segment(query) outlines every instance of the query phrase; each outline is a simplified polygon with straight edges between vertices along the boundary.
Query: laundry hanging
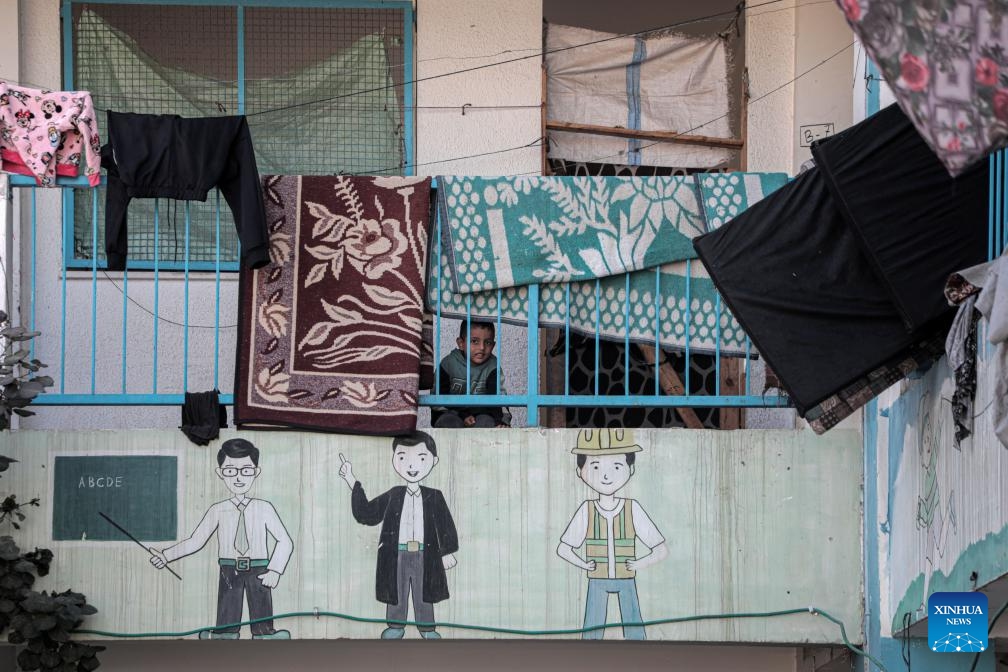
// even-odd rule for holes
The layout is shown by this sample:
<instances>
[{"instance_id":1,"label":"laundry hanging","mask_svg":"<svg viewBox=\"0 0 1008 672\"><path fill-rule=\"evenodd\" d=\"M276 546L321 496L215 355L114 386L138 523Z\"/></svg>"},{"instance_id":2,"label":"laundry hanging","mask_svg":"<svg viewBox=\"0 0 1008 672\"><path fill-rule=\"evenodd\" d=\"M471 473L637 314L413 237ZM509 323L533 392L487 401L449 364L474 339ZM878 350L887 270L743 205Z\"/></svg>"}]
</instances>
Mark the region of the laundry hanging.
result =
<instances>
[{"instance_id":1,"label":"laundry hanging","mask_svg":"<svg viewBox=\"0 0 1008 672\"><path fill-rule=\"evenodd\" d=\"M109 112L108 117L109 142L102 150L102 160L107 172L106 211L106 252L109 270L123 270L126 266L128 205L133 198L164 198L205 201L211 188L218 187L231 209L241 246L241 262L244 267L257 268L268 262L268 235L254 151L246 119L242 116L183 118L176 115L158 115Z\"/></svg>"},{"instance_id":2,"label":"laundry hanging","mask_svg":"<svg viewBox=\"0 0 1008 672\"><path fill-rule=\"evenodd\" d=\"M592 280L697 257L691 239L720 224L729 209L743 210L745 202L757 200L787 179L783 174L734 173L724 178L709 178L698 183L694 176L626 178L618 177L439 177L438 205L443 253L447 256L455 293L462 293L540 283ZM709 226L704 205L716 212ZM716 213L719 207L724 210L720 218Z\"/></svg>"},{"instance_id":3,"label":"laundry hanging","mask_svg":"<svg viewBox=\"0 0 1008 672\"><path fill-rule=\"evenodd\" d=\"M958 175L967 167L993 151L1008 144L1008 91L1005 87L1006 68L1005 53L1008 48L1008 23L1004 19L1004 4L984 0L957 0L952 3L923 3L910 0L836 0L856 35L880 70L900 105L913 122L924 139L952 175Z\"/></svg>"},{"instance_id":4,"label":"laundry hanging","mask_svg":"<svg viewBox=\"0 0 1008 672\"><path fill-rule=\"evenodd\" d=\"M415 430L421 357L422 299L430 205L430 179L409 177L320 177L272 176L264 179L266 210L271 225L269 245L271 265L258 269L241 268L239 296L239 337L236 368L235 423L243 427L273 426L370 435L397 435Z\"/></svg>"},{"instance_id":5,"label":"laundry hanging","mask_svg":"<svg viewBox=\"0 0 1008 672\"><path fill-rule=\"evenodd\" d=\"M689 259L642 270L605 277L597 281L569 282L550 282L540 286L539 315L540 325L561 328L568 324L574 332L620 341L627 337L634 342L655 344L655 310L659 315L659 338L663 347L684 350L687 346L694 352L742 356L753 353L741 328L721 301L706 271L698 261ZM463 319L470 313L475 318L496 319L499 309L502 321L523 326L528 321L528 288L510 287L498 291L483 291L467 294L454 292L452 282L450 245L441 220L442 236L431 245L427 297L428 309L442 316ZM673 178L691 184L696 196L698 224L703 231L713 230L786 183L788 177L782 173L705 173ZM633 184L647 180L672 180L668 177L610 178ZM689 257L695 256L690 245Z\"/></svg>"},{"instance_id":6,"label":"laundry hanging","mask_svg":"<svg viewBox=\"0 0 1008 672\"><path fill-rule=\"evenodd\" d=\"M716 231L695 240L697 250L722 295L803 416L814 414L816 431L824 431L893 382L892 375L906 376L908 361L921 365L939 355L952 316L942 296L943 280L953 270L985 258L987 242L987 171L985 163L951 179L897 106L892 106L812 148L816 166Z\"/></svg>"},{"instance_id":7,"label":"laundry hanging","mask_svg":"<svg viewBox=\"0 0 1008 672\"><path fill-rule=\"evenodd\" d=\"M54 187L56 175L70 177L85 176L92 187L100 184L100 141L91 94L85 91L52 91L19 86L0 80L0 159L3 171L33 176L39 186Z\"/></svg>"}]
</instances>

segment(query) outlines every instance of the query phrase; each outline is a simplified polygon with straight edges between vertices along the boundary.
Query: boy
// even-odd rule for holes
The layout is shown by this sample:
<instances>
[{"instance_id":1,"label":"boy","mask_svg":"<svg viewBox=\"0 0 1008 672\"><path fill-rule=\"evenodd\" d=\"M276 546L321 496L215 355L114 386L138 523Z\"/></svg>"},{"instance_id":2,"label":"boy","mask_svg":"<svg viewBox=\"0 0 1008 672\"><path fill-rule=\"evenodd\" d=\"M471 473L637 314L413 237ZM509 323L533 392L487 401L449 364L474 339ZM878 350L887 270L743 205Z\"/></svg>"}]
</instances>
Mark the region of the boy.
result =
<instances>
[{"instance_id":1,"label":"boy","mask_svg":"<svg viewBox=\"0 0 1008 672\"><path fill-rule=\"evenodd\" d=\"M261 472L259 465L259 450L248 440L236 438L224 441L217 455L218 468L214 471L234 496L210 507L190 537L161 551L151 548L151 563L160 570L172 562L201 550L213 534L217 534L219 571L217 629L200 631L199 639L239 639L239 627L222 628L218 627L242 621L243 600L247 597L250 620L273 617L271 592L284 572L293 550L291 538L270 502L245 496ZM252 639L290 639L289 630L274 630L272 619L251 624ZM267 532L276 542L271 558L267 546Z\"/></svg>"},{"instance_id":2,"label":"boy","mask_svg":"<svg viewBox=\"0 0 1008 672\"><path fill-rule=\"evenodd\" d=\"M351 463L340 454L341 465L339 473L352 490L351 507L355 520L364 525L382 525L378 548L376 574L376 599L386 604L387 627L381 634L381 639L402 639L411 591L416 625L423 639L439 639L440 635L435 631L433 603L449 598L446 571L458 564L453 554L458 550L457 532L450 512L441 491L419 485L430 473L438 461L436 444L431 436L422 431L407 436L397 437L392 442L392 467L406 484L394 487L372 500L368 499L361 484L353 475Z\"/></svg>"},{"instance_id":3,"label":"boy","mask_svg":"<svg viewBox=\"0 0 1008 672\"><path fill-rule=\"evenodd\" d=\"M497 358L492 354L495 343L495 328L492 322L471 320L467 347L467 324L464 319L460 324L457 349L448 354L442 361L439 368L440 394L465 395L467 376L467 357L469 363L468 370L470 395L491 395L504 393L503 374L499 378L500 384L498 389ZM504 407L458 407L448 408L440 407L431 409L431 426L439 428L462 428L467 427L488 428L509 426L511 416Z\"/></svg>"},{"instance_id":4,"label":"boy","mask_svg":"<svg viewBox=\"0 0 1008 672\"><path fill-rule=\"evenodd\" d=\"M579 433L577 445L571 452L577 456L577 473L580 479L598 494L598 498L583 502L562 536L557 552L559 556L574 566L587 571L588 583L584 628L602 626L605 622L609 594L617 594L622 622L629 624L643 623L634 579L636 572L667 557L666 541L641 506L634 500L616 497L615 493L622 489L634 473L635 453L643 449L634 442L632 431L620 429L584 429ZM643 625L623 625L624 639L646 639ZM582 639L603 639L604 628L583 632ZM638 558L636 551L637 540L650 549L649 553ZM586 560L579 557L574 550L585 544Z\"/></svg>"}]
</instances>

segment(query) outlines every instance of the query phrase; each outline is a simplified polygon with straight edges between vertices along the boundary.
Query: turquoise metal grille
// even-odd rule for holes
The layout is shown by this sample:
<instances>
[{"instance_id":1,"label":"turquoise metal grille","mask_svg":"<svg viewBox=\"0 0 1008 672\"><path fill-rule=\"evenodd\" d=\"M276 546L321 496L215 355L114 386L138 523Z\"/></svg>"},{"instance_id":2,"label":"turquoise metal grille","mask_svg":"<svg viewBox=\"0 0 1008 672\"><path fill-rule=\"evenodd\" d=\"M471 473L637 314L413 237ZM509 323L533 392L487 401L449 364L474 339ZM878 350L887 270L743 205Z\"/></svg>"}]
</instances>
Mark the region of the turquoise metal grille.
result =
<instances>
[{"instance_id":1,"label":"turquoise metal grille","mask_svg":"<svg viewBox=\"0 0 1008 672\"><path fill-rule=\"evenodd\" d=\"M411 5L401 2L383 3L305 0L262 2L219 0L192 4L131 0L89 2L64 0L66 63L66 86L91 91L100 117L108 110L199 116L247 113L261 174L321 174L367 172L407 173L412 143L412 117L404 113L412 97ZM153 201L134 201L130 208L129 246L131 268L149 268L156 254L164 270L182 268L186 230L181 204L161 201L156 238ZM198 271L217 259L216 208L210 203L191 203L188 256L191 268ZM72 198L74 215L67 266L88 269L94 251L91 232L92 204ZM225 270L236 270L238 247L230 212L223 209L220 250ZM104 194L99 192L97 254L103 266Z\"/></svg>"}]
</instances>

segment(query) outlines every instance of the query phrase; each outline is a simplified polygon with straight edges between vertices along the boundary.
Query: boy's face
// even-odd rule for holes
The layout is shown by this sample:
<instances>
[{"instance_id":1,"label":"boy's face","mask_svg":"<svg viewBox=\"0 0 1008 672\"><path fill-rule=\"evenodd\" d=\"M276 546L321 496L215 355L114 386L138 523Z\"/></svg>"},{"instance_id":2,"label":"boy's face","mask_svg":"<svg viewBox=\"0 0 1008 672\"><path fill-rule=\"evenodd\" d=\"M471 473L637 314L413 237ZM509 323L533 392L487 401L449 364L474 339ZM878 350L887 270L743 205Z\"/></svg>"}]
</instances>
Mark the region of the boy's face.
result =
<instances>
[{"instance_id":1,"label":"boy's face","mask_svg":"<svg viewBox=\"0 0 1008 672\"><path fill-rule=\"evenodd\" d=\"M626 464L625 454L617 454L613 455L589 456L584 466L577 469L578 476L593 490L601 494L611 495L620 490L629 480L633 473L633 467Z\"/></svg>"},{"instance_id":2,"label":"boy's face","mask_svg":"<svg viewBox=\"0 0 1008 672\"><path fill-rule=\"evenodd\" d=\"M394 470L405 480L410 483L417 483L423 480L431 471L438 462L438 458L431 454L424 444L420 443L412 446L399 445L394 449L392 461Z\"/></svg>"},{"instance_id":3,"label":"boy's face","mask_svg":"<svg viewBox=\"0 0 1008 672\"><path fill-rule=\"evenodd\" d=\"M252 461L250 457L235 458L228 456L215 472L230 491L236 495L244 494L250 490L255 480L262 471Z\"/></svg>"},{"instance_id":4,"label":"boy's face","mask_svg":"<svg viewBox=\"0 0 1008 672\"><path fill-rule=\"evenodd\" d=\"M469 347L467 349L465 338L461 337L457 339L457 346L463 353L467 353L469 358L473 364L481 364L487 360L493 351L495 343L493 331L484 326L479 326L473 325L470 329Z\"/></svg>"}]
</instances>

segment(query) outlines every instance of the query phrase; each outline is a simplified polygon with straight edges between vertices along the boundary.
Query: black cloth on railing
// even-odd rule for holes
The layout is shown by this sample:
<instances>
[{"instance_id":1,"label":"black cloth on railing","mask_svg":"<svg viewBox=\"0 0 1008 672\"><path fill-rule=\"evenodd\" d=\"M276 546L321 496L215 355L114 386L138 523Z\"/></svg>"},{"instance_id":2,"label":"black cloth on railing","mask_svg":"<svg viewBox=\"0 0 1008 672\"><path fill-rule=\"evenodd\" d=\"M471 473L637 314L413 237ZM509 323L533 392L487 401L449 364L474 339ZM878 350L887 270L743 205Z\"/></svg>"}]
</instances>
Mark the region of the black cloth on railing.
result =
<instances>
[{"instance_id":1,"label":"black cloth on railing","mask_svg":"<svg viewBox=\"0 0 1008 672\"><path fill-rule=\"evenodd\" d=\"M783 385L803 417L821 403L895 361L913 361L912 352L938 332L945 334L952 317L942 292L948 273L984 260L987 243L987 167L985 163L951 179L899 109L893 106L813 147L815 166L715 231L693 240L697 251L727 303ZM861 385L862 393L845 401L863 404L878 392L877 386ZM835 410L813 428L823 432L844 417Z\"/></svg>"},{"instance_id":2,"label":"black cloth on railing","mask_svg":"<svg viewBox=\"0 0 1008 672\"><path fill-rule=\"evenodd\" d=\"M266 225L261 187L249 128L245 116L230 116L206 118L183 118L179 116L108 112L108 141L102 149L102 164L108 173L106 197L106 251L109 270L123 270L126 264L127 248L127 208L132 198L164 198L205 201L210 189L218 187L231 209L241 246L241 261L245 267L258 268L268 263L269 234Z\"/></svg>"},{"instance_id":3,"label":"black cloth on railing","mask_svg":"<svg viewBox=\"0 0 1008 672\"><path fill-rule=\"evenodd\" d=\"M180 429L193 443L203 446L219 437L219 428L227 428L227 414L226 407L219 402L219 390L194 393L186 391L182 408L182 422Z\"/></svg>"}]
</instances>

